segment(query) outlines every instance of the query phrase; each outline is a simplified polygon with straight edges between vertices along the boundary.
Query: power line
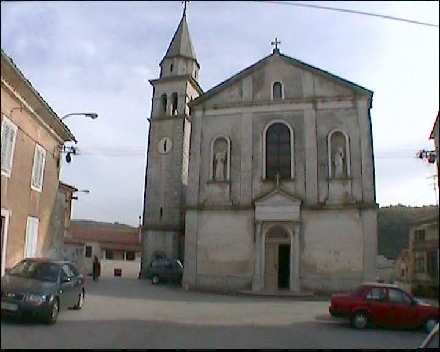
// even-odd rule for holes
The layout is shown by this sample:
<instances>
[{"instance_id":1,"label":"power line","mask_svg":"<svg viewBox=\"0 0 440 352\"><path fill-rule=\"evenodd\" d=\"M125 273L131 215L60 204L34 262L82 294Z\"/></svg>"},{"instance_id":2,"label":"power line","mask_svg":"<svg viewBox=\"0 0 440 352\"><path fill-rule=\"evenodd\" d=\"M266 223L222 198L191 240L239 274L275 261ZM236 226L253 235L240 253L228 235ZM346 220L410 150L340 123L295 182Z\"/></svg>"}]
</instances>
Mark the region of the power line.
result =
<instances>
[{"instance_id":1,"label":"power line","mask_svg":"<svg viewBox=\"0 0 440 352\"><path fill-rule=\"evenodd\" d=\"M325 6L308 4L294 2L276 1L252 1L255 2L263 2L273 4L280 4L293 6L310 8L326 10L342 12L362 15L375 17L392 20L399 21L426 26L435 27L439 28L439 25L430 23L407 19L386 15L374 13L355 10L345 9Z\"/></svg>"}]
</instances>

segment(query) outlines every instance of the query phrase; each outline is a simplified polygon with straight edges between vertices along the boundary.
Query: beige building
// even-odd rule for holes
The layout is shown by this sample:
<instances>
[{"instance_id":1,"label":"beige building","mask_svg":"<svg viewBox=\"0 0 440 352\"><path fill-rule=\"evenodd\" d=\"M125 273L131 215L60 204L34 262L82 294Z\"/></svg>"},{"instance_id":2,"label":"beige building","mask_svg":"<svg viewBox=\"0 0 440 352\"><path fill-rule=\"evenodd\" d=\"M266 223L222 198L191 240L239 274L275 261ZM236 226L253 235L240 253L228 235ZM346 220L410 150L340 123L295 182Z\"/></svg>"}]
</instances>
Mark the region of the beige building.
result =
<instances>
[{"instance_id":1,"label":"beige building","mask_svg":"<svg viewBox=\"0 0 440 352\"><path fill-rule=\"evenodd\" d=\"M139 228L117 223L108 223L80 220L72 220L68 234L64 238L64 259L71 261L75 264L84 275L91 275L94 256L97 256L101 263L101 272L102 276L114 276L114 269L121 269L123 277L137 278L140 271L141 252L140 235Z\"/></svg>"},{"instance_id":2,"label":"beige building","mask_svg":"<svg viewBox=\"0 0 440 352\"><path fill-rule=\"evenodd\" d=\"M276 45L272 53L206 92L198 85L199 65L184 14L160 66L160 77L150 82L154 88L150 127L143 223L143 270L155 250L163 250L168 256L183 259L185 268L183 281L184 287L233 291L243 289L274 291L338 291L351 288L365 280L376 279L377 235L377 206L375 196L374 166L370 110L373 92L358 85L283 54Z\"/></svg>"},{"instance_id":3,"label":"beige building","mask_svg":"<svg viewBox=\"0 0 440 352\"><path fill-rule=\"evenodd\" d=\"M74 136L6 53L2 49L1 64L1 223L1 272L3 276L6 267L10 267L26 257L41 256L49 252L53 244L53 231L51 217L57 195L61 162L61 152L64 143L68 141L76 141Z\"/></svg>"},{"instance_id":4,"label":"beige building","mask_svg":"<svg viewBox=\"0 0 440 352\"><path fill-rule=\"evenodd\" d=\"M410 240L409 247L411 259L410 266L411 287L414 294L425 295L429 295L433 294L438 296L439 282L439 216L414 222L410 227Z\"/></svg>"},{"instance_id":5,"label":"beige building","mask_svg":"<svg viewBox=\"0 0 440 352\"><path fill-rule=\"evenodd\" d=\"M408 292L411 292L410 259L410 251L407 249L403 249L395 260L394 263L393 273L394 279L394 283Z\"/></svg>"}]
</instances>

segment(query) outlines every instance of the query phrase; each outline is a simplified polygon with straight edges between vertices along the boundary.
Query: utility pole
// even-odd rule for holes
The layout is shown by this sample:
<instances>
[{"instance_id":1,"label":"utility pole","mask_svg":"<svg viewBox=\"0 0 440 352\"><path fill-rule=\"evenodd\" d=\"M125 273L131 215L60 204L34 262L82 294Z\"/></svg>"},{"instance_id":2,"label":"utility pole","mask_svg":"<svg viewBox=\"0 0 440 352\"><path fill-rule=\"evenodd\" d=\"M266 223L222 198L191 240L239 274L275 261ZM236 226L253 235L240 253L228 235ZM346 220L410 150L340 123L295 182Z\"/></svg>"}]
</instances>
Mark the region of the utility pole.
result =
<instances>
[{"instance_id":1,"label":"utility pole","mask_svg":"<svg viewBox=\"0 0 440 352\"><path fill-rule=\"evenodd\" d=\"M438 176L434 174L434 175L428 177L425 179L433 179L433 183L429 185L432 185L433 187L436 199L436 203L437 207L439 206L439 202L437 190L437 184L435 180L435 179L439 177Z\"/></svg>"}]
</instances>

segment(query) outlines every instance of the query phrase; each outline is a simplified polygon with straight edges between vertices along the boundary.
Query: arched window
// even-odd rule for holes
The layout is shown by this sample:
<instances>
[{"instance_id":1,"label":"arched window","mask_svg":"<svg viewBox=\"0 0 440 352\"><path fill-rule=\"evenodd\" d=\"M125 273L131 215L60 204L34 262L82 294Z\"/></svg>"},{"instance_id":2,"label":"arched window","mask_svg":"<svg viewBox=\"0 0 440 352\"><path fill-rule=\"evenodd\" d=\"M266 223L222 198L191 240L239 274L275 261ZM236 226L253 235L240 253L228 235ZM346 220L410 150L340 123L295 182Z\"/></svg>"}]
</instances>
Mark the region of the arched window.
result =
<instances>
[{"instance_id":1,"label":"arched window","mask_svg":"<svg viewBox=\"0 0 440 352\"><path fill-rule=\"evenodd\" d=\"M274 123L267 129L266 136L266 153L265 151L266 159L266 178L275 179L279 174L279 178L291 178L292 163L291 134L289 129L284 123Z\"/></svg>"},{"instance_id":2,"label":"arched window","mask_svg":"<svg viewBox=\"0 0 440 352\"><path fill-rule=\"evenodd\" d=\"M177 93L173 93L172 96L172 115L177 115L178 97Z\"/></svg>"},{"instance_id":3,"label":"arched window","mask_svg":"<svg viewBox=\"0 0 440 352\"><path fill-rule=\"evenodd\" d=\"M279 100L283 99L283 88L281 82L275 82L274 81L272 94L273 100Z\"/></svg>"},{"instance_id":4,"label":"arched window","mask_svg":"<svg viewBox=\"0 0 440 352\"><path fill-rule=\"evenodd\" d=\"M167 106L167 96L166 94L162 94L161 99L161 105L162 111L165 115L166 114Z\"/></svg>"},{"instance_id":5,"label":"arched window","mask_svg":"<svg viewBox=\"0 0 440 352\"><path fill-rule=\"evenodd\" d=\"M274 226L267 232L266 239L269 240L289 240L289 235L285 229L283 227L279 226Z\"/></svg>"}]
</instances>

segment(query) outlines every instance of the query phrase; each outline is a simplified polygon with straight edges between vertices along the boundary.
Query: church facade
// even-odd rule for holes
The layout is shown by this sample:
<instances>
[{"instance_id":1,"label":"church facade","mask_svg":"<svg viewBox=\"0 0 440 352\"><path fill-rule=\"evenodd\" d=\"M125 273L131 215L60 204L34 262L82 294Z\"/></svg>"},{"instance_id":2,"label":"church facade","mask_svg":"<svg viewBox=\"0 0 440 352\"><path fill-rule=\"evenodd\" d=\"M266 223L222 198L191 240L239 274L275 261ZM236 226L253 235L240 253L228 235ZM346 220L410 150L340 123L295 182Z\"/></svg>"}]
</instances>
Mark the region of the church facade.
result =
<instances>
[{"instance_id":1,"label":"church facade","mask_svg":"<svg viewBox=\"0 0 440 352\"><path fill-rule=\"evenodd\" d=\"M142 272L157 250L184 261L183 285L187 288L232 291L243 289L274 291L278 290L328 292L350 289L363 281L375 279L377 248L377 206L375 198L374 162L370 109L374 92L281 53L277 45L271 54L204 93L197 82L199 67L184 14L161 65L160 79L150 81L154 88L149 140L144 209Z\"/></svg>"}]
</instances>

